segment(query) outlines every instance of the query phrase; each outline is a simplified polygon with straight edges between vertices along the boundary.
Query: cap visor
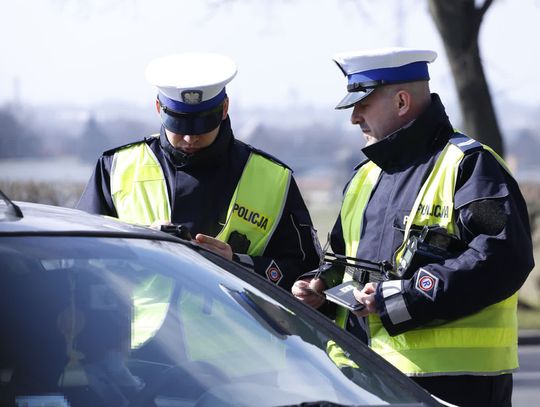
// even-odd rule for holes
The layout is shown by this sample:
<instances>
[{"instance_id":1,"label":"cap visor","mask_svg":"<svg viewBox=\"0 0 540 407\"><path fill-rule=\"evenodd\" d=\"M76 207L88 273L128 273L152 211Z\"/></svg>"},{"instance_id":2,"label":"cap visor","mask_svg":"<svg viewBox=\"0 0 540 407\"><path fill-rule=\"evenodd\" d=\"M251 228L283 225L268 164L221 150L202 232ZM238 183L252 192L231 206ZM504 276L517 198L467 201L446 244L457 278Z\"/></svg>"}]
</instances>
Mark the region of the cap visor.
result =
<instances>
[{"instance_id":1,"label":"cap visor","mask_svg":"<svg viewBox=\"0 0 540 407\"><path fill-rule=\"evenodd\" d=\"M162 122L166 129L176 134L183 135L198 135L207 133L218 127L222 120L222 108L215 111L178 115L179 116L167 114L162 108L160 114Z\"/></svg>"},{"instance_id":2,"label":"cap visor","mask_svg":"<svg viewBox=\"0 0 540 407\"><path fill-rule=\"evenodd\" d=\"M364 91L351 92L346 95L338 104L334 109L344 109L349 108L366 97L374 91L374 88L371 88Z\"/></svg>"}]
</instances>

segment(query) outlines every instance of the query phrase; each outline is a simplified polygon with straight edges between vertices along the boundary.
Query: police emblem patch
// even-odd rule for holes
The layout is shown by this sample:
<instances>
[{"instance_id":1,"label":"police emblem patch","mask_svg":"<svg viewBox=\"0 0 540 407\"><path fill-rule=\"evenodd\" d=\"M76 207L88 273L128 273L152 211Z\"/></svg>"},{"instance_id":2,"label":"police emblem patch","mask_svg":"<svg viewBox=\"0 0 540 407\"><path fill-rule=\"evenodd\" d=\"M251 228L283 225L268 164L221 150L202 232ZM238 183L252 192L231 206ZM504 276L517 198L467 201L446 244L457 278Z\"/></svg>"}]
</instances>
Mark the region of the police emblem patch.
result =
<instances>
[{"instance_id":1,"label":"police emblem patch","mask_svg":"<svg viewBox=\"0 0 540 407\"><path fill-rule=\"evenodd\" d=\"M182 101L187 104L196 104L201 103L202 97L202 91L198 90L186 90L181 93Z\"/></svg>"},{"instance_id":2,"label":"police emblem patch","mask_svg":"<svg viewBox=\"0 0 540 407\"><path fill-rule=\"evenodd\" d=\"M439 279L427 271L425 269L421 268L418 273L416 280L415 286L416 290L423 294L431 300L434 301L436 296L436 290L438 285Z\"/></svg>"},{"instance_id":3,"label":"police emblem patch","mask_svg":"<svg viewBox=\"0 0 540 407\"><path fill-rule=\"evenodd\" d=\"M281 271L275 262L272 260L265 272L267 279L276 284L278 284L281 279L282 279L283 275Z\"/></svg>"}]
</instances>

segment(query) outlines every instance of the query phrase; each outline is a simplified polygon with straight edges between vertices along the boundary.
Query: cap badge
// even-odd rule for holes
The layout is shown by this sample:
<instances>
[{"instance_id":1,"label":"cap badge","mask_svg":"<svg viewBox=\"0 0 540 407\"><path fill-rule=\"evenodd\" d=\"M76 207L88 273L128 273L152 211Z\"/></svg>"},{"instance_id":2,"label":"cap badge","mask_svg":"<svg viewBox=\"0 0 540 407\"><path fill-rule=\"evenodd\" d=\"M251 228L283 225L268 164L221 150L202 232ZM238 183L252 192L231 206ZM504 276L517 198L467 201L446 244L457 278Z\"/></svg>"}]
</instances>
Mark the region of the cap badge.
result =
<instances>
[{"instance_id":1,"label":"cap badge","mask_svg":"<svg viewBox=\"0 0 540 407\"><path fill-rule=\"evenodd\" d=\"M198 90L186 90L181 93L182 101L187 104L197 104L201 103L202 99L202 91Z\"/></svg>"}]
</instances>

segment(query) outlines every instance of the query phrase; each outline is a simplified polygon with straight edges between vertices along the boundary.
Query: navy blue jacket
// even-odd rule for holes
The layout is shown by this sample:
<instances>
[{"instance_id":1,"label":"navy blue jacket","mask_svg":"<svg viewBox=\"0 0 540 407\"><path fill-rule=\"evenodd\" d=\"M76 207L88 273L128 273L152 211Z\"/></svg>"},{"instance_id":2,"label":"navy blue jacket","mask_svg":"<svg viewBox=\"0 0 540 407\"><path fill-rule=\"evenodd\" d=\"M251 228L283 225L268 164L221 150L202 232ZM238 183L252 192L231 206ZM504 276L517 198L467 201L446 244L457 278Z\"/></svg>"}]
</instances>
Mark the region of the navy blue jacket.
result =
<instances>
[{"instance_id":1,"label":"navy blue jacket","mask_svg":"<svg viewBox=\"0 0 540 407\"><path fill-rule=\"evenodd\" d=\"M460 237L465 246L464 250L440 264L432 264L422 267L439 279L436 291L430 299L415 288L415 276L405 282L402 294L412 319L398 325L393 325L386 312L380 285L376 294L379 314L388 333L395 335L437 319L450 320L471 314L510 296L521 287L534 265L531 236L527 208L517 183L503 168L491 153L483 149L477 149L466 154L459 168L454 198L457 223ZM383 170L366 207L357 257L377 261L390 261L399 245L403 242L405 219L409 214L420 189L454 130L437 95L433 93L431 106L408 127L402 129L382 140L363 149L364 154ZM338 218L331 235L332 250L343 255L345 250L340 219ZM362 333L354 316L349 318L348 328L362 338Z\"/></svg>"},{"instance_id":2,"label":"navy blue jacket","mask_svg":"<svg viewBox=\"0 0 540 407\"><path fill-rule=\"evenodd\" d=\"M144 140L156 155L164 171L172 210L171 219L172 223L186 225L194 237L198 232L216 237L225 222L227 211L235 189L251 151L255 151L277 162L275 158L248 145L234 138L228 117L222 124L218 136L212 145L192 155L187 155L173 148L168 141L162 128L159 138L153 137ZM292 177L282 217L262 257L252 257L255 271L266 278L273 260L282 274L279 285L288 290L300 274L317 267L319 259L317 250L318 244L310 216L294 179ZM94 171L78 204L78 208L89 212L117 217L110 191L110 173L112 161L116 148L105 152L98 160Z\"/></svg>"}]
</instances>

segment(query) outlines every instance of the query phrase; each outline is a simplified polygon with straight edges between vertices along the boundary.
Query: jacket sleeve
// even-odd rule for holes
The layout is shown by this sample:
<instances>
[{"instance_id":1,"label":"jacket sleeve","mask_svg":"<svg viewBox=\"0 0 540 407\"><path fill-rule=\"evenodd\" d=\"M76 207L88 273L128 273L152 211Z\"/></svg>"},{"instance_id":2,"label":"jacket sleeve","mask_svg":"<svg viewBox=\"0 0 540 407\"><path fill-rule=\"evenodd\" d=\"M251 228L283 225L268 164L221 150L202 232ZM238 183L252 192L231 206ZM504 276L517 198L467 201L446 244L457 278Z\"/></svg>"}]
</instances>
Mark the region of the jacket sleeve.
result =
<instances>
[{"instance_id":1,"label":"jacket sleeve","mask_svg":"<svg viewBox=\"0 0 540 407\"><path fill-rule=\"evenodd\" d=\"M291 178L288 194L281 218L262 256L254 256L240 255L239 262L244 265L253 267L255 272L289 291L298 277L302 274L318 267L320 249L320 245L307 208L301 195L294 178Z\"/></svg>"},{"instance_id":2,"label":"jacket sleeve","mask_svg":"<svg viewBox=\"0 0 540 407\"><path fill-rule=\"evenodd\" d=\"M87 212L117 217L117 214L113 204L110 189L110 172L112 160L112 156L102 155L97 162L94 171L89 180L77 205L77 209L83 210Z\"/></svg>"},{"instance_id":3,"label":"jacket sleeve","mask_svg":"<svg viewBox=\"0 0 540 407\"><path fill-rule=\"evenodd\" d=\"M457 224L461 239L465 244L465 249L440 263L429 264L419 268L409 280L388 281L378 285L376 293L379 314L385 327L392 336L436 320L442 323L469 315L511 296L521 287L534 265L530 227L526 205L517 183L488 151L478 151L465 157L459 169L454 200Z\"/></svg>"}]
</instances>

